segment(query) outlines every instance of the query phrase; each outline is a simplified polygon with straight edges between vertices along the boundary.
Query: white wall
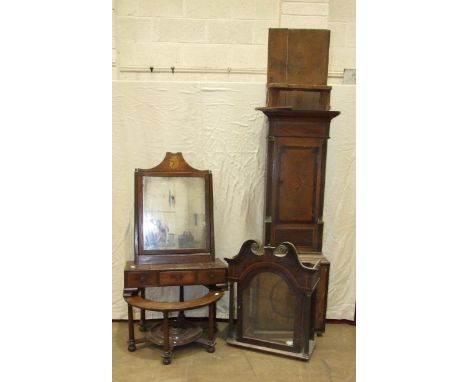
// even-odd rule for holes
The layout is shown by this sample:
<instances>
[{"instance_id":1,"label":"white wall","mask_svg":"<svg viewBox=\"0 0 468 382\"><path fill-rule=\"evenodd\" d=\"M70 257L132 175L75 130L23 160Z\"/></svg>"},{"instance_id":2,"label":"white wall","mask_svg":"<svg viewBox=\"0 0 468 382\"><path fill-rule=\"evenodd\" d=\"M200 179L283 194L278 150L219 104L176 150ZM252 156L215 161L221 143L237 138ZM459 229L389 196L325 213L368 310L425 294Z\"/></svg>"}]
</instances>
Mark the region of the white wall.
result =
<instances>
[{"instance_id":1,"label":"white wall","mask_svg":"<svg viewBox=\"0 0 468 382\"><path fill-rule=\"evenodd\" d=\"M331 31L330 56L329 67L329 71L341 71L346 68L347 69L356 68L356 33L355 10L355 0L330 0L328 22L328 27Z\"/></svg>"},{"instance_id":2,"label":"white wall","mask_svg":"<svg viewBox=\"0 0 468 382\"><path fill-rule=\"evenodd\" d=\"M181 151L195 168L212 169L215 187L215 228L217 257L232 257L238 250L243 241L252 238L261 240L262 221L265 142L265 117L254 107L265 106L268 27L305 28L331 28L329 83L333 85L331 104L333 109L343 113L332 122L327 167L324 215L324 251L331 261L330 287L327 318L353 319L355 292L355 223L354 219L355 139L355 86L341 85L343 68L355 68L354 41L354 0L287 1L283 0L113 0L113 10L113 152L113 318L126 318L126 309L122 296L124 263L133 258L132 234L133 210L133 169L151 167L158 163L167 151ZM174 298L178 295L172 288L163 288L161 298ZM218 306L219 317L228 317L225 297ZM198 295L201 287L190 287L186 297ZM229 200L233 208L224 209L224 200Z\"/></svg>"},{"instance_id":3,"label":"white wall","mask_svg":"<svg viewBox=\"0 0 468 382\"><path fill-rule=\"evenodd\" d=\"M133 260L133 177L135 168L151 168L162 160L166 151L182 152L189 164L198 169L211 169L213 176L215 250L217 258L234 257L245 240L254 239L262 243L266 142L266 123L263 113L254 109L265 104L265 88L263 83L219 83L180 81L115 81L113 88L113 305L113 318L126 318L127 310L122 296L123 284L123 271L126 261ZM337 85L332 94L332 106L343 113L332 124L328 152L324 212L324 252L331 262L328 308L328 318L353 320L355 292L354 232L355 146L354 127L354 86ZM177 299L178 289L169 287L147 292L149 297L165 299ZM205 288L199 286L186 288L186 298L199 297ZM227 295L218 306L218 317L228 318ZM205 312L189 311L188 315L199 315Z\"/></svg>"},{"instance_id":4,"label":"white wall","mask_svg":"<svg viewBox=\"0 0 468 382\"><path fill-rule=\"evenodd\" d=\"M274 27L331 29L332 35L330 54L330 83L339 83L344 68L355 68L355 0L314 0L304 1L270 0L114 0L113 57L114 79L143 80L172 80L245 81L266 82L268 29ZM192 72L205 68L200 74ZM149 72L151 66L155 68L153 73ZM174 67L175 75L170 71ZM238 69L242 73L234 73Z\"/></svg>"}]
</instances>

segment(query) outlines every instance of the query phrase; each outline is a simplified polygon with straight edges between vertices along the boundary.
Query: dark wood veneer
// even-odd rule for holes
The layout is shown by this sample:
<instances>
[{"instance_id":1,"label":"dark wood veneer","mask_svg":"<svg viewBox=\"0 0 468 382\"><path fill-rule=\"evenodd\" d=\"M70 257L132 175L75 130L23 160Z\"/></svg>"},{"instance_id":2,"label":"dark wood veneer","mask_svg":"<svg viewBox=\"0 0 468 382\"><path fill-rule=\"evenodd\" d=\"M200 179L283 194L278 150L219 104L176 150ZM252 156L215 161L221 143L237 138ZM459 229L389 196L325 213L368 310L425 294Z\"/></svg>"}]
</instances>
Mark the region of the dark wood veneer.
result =
<instances>
[{"instance_id":1,"label":"dark wood veneer","mask_svg":"<svg viewBox=\"0 0 468 382\"><path fill-rule=\"evenodd\" d=\"M135 169L135 176L134 261L127 262L124 272L124 289L123 294L128 304L129 336L128 351L136 351L136 344L148 341L163 346L163 364L171 364L172 347L196 341L205 345L210 353L215 351L214 332L214 325L216 313L216 302L222 295L221 290L215 290L217 285L226 285L227 267L221 260L215 259L214 242L212 177L209 170L202 171L195 169L186 163L181 153L168 153L160 164L150 169ZM143 237L143 177L198 177L204 180L205 192L205 243L199 248L145 249ZM163 311L162 327L152 327L146 339L135 339L133 324L133 306L141 310L140 330L148 331L145 310ZM202 330L194 328L185 322L184 310L198 308L209 304L208 340L199 338ZM145 298L145 288L162 286L179 286L179 302L150 301ZM184 301L184 285L205 285L210 291L207 295L191 301ZM177 320L169 321L168 311L180 311Z\"/></svg>"},{"instance_id":2,"label":"dark wood veneer","mask_svg":"<svg viewBox=\"0 0 468 382\"><path fill-rule=\"evenodd\" d=\"M262 251L257 243L253 240L248 240L242 246L238 255L231 259L225 258L229 265L228 272L228 280L230 284L230 319L227 343L233 345L271 352L301 359L309 359L314 345L315 331L314 320L316 316L314 311L316 295L315 291L319 284L319 262L315 262L314 267L307 267L300 261L295 248L291 243L286 242L277 247L265 246ZM263 273L268 273L278 275L280 279L287 284L288 288L293 297L292 309L289 313L293 315L293 329L292 340L284 342L269 340L260 336L248 334L245 328L251 323L243 321L244 310L252 309L256 310L255 306L261 306L260 301L252 300L253 308L243 301L244 290L248 290L256 277ZM236 297L234 297L234 284L238 285ZM234 314L238 318L234 324ZM270 303L274 303L270 296ZM268 326L267 322L263 328Z\"/></svg>"},{"instance_id":3,"label":"dark wood veneer","mask_svg":"<svg viewBox=\"0 0 468 382\"><path fill-rule=\"evenodd\" d=\"M276 246L285 241L294 242L302 262L304 256L312 265L320 259L320 281L316 291L317 297L314 311L315 319L315 330L321 333L325 331L325 324L330 263L322 253L323 227L323 212L327 147L331 120L340 114L336 111L279 109L278 108L258 108L269 118L266 187L265 226L265 243ZM293 150L300 154L297 159L290 160L286 154Z\"/></svg>"},{"instance_id":4,"label":"dark wood veneer","mask_svg":"<svg viewBox=\"0 0 468 382\"><path fill-rule=\"evenodd\" d=\"M269 139L267 160L265 242L272 245L277 245L286 240L293 242L300 252L318 252L322 251L323 212L325 173L328 134L331 120L341 113L334 111L295 110L289 109L257 108L267 115L269 122L268 135Z\"/></svg>"},{"instance_id":5,"label":"dark wood veneer","mask_svg":"<svg viewBox=\"0 0 468 382\"><path fill-rule=\"evenodd\" d=\"M135 169L135 264L166 263L206 262L213 261L215 257L214 252L213 202L212 187L212 176L210 170L197 170L190 166L184 159L181 153L170 153L168 152L162 162L158 165L150 169ZM180 248L175 250L148 250L143 248L142 232L143 228L143 179L145 176L166 177L199 177L205 179L205 202L206 230L209 234L206 239L205 248L197 249L184 249Z\"/></svg>"},{"instance_id":6,"label":"dark wood veneer","mask_svg":"<svg viewBox=\"0 0 468 382\"><path fill-rule=\"evenodd\" d=\"M267 81L267 106L259 108L268 118L268 135L266 177L266 193L264 239L265 243L276 246L285 241L292 242L297 248L300 260L309 264L315 264L320 260L320 281L317 287L317 299L312 313L315 317L315 330L322 333L325 329L325 321L330 263L322 253L323 227L323 212L327 148L331 120L339 115L339 111L330 111L330 98L332 87L327 85L330 35L330 30L318 30L273 28L269 32Z\"/></svg>"}]
</instances>

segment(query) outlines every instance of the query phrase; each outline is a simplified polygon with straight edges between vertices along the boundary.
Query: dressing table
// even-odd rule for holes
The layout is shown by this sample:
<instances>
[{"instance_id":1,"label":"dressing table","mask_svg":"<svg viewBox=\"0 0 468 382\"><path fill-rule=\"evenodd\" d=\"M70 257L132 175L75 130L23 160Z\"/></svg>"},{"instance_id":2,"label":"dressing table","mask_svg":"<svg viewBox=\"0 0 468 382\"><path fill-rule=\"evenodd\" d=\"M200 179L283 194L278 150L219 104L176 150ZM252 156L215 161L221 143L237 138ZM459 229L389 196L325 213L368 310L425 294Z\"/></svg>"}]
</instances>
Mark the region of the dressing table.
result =
<instances>
[{"instance_id":1,"label":"dressing table","mask_svg":"<svg viewBox=\"0 0 468 382\"><path fill-rule=\"evenodd\" d=\"M152 169L135 169L135 184L134 261L127 262L124 272L124 288L123 295L128 305L129 331L128 351L136 351L136 344L147 342L163 346L163 364L169 364L172 360L172 351L174 347L197 341L206 346L208 352L215 352L214 329L216 314L216 303L223 295L222 287L227 283L227 266L219 259L215 259L213 221L213 197L211 172L194 169L184 159L181 153L168 153L162 162ZM179 286L179 301L171 302L152 301L145 298L146 287ZM184 311L203 307L209 305L208 339L202 338L203 329L185 320ZM205 285L209 291L205 296L185 302L184 289L186 285ZM140 330L149 332L145 338L134 339L133 307L141 309ZM163 313L163 322L152 326L145 319L145 310L158 311ZM176 319L170 319L169 313L179 311Z\"/></svg>"}]
</instances>

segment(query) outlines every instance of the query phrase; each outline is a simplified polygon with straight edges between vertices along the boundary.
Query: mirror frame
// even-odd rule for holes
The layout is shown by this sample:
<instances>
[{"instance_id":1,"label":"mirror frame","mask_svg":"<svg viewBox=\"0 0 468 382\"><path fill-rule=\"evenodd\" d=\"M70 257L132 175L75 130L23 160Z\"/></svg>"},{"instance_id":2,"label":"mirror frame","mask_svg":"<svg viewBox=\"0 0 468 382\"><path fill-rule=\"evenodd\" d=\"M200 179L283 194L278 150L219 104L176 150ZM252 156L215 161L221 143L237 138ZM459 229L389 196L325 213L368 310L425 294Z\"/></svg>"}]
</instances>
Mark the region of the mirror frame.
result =
<instances>
[{"instance_id":1,"label":"mirror frame","mask_svg":"<svg viewBox=\"0 0 468 382\"><path fill-rule=\"evenodd\" d=\"M161 163L153 168L149 169L135 169L134 182L135 189L134 206L135 215L134 220L134 242L135 264L187 263L204 262L214 261L215 256L214 251L213 208L212 176L210 170L198 170L190 166L185 160L180 152L176 153L167 152L165 157ZM187 248L158 250L158 249L145 250L143 246L144 239L143 238L143 180L145 176L154 177L199 177L205 179L205 220L206 232L208 236L206 239L206 248Z\"/></svg>"}]
</instances>

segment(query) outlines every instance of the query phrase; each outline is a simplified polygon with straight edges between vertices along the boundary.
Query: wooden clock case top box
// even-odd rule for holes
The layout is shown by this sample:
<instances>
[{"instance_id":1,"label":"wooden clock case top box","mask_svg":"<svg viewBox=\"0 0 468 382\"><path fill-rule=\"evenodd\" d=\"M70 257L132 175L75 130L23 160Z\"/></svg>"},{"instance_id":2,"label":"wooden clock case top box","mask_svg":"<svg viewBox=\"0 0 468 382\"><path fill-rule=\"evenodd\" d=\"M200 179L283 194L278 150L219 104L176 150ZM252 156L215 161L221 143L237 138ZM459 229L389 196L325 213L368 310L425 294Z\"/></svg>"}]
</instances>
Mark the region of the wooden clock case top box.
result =
<instances>
[{"instance_id":1,"label":"wooden clock case top box","mask_svg":"<svg viewBox=\"0 0 468 382\"><path fill-rule=\"evenodd\" d=\"M269 30L267 80L267 107L288 107L305 110L329 110L331 86L327 85L329 53L330 31L317 29L292 29L278 28Z\"/></svg>"}]
</instances>

